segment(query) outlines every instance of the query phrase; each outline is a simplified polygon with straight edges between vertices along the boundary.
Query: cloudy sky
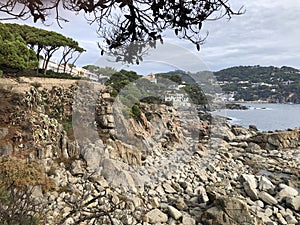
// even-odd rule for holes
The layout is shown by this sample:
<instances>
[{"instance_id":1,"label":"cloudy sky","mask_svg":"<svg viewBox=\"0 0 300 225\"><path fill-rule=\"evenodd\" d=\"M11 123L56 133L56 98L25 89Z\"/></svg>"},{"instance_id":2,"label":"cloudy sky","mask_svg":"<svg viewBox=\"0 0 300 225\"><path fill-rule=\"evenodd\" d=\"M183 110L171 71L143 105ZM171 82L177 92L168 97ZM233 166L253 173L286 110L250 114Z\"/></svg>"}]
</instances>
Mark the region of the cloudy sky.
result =
<instances>
[{"instance_id":1,"label":"cloudy sky","mask_svg":"<svg viewBox=\"0 0 300 225\"><path fill-rule=\"evenodd\" d=\"M167 33L165 39L165 46L159 46L157 50L150 53L145 59L145 63L139 66L134 66L130 68L144 74L151 72L165 71L172 69L184 69L190 71L198 71L208 69L214 71L229 67L241 65L283 66L283 65L295 67L300 69L300 1L290 0L229 0L233 8L237 10L243 5L246 11L244 15L234 17L230 20L225 19L214 21L206 22L203 27L203 35L207 30L209 34L199 53L194 46L186 41L180 40L173 36ZM125 65L119 65L107 61L107 57L101 57L97 45L97 40L96 25L90 25L84 20L82 16L72 16L72 20L68 23L64 24L62 30L54 23L46 27L40 24L34 24L30 21L20 22L50 30L54 30L72 38L78 41L81 46L87 50L80 58L77 63L80 66L91 64L96 64L100 66L112 66L116 68L129 67Z\"/></svg>"}]
</instances>

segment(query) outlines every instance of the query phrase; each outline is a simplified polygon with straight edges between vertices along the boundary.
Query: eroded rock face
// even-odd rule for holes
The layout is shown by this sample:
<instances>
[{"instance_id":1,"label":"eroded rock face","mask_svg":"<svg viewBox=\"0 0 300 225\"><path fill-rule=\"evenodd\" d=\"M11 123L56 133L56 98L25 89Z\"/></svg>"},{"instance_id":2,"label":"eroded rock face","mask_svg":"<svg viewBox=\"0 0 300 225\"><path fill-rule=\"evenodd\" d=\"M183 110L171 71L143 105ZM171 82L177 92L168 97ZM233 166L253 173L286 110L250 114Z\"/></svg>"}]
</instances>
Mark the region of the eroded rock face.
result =
<instances>
[{"instance_id":1,"label":"eroded rock face","mask_svg":"<svg viewBox=\"0 0 300 225\"><path fill-rule=\"evenodd\" d=\"M114 141L110 140L106 143L112 148L108 148L110 149L110 153L109 151L111 157L116 159L120 159L124 162L130 165L136 165L141 166L141 158L142 154L140 150L138 150L135 146L129 145L118 140Z\"/></svg>"},{"instance_id":2,"label":"eroded rock face","mask_svg":"<svg viewBox=\"0 0 300 225\"><path fill-rule=\"evenodd\" d=\"M103 121L95 125L84 117L79 120L99 129L95 140L89 140L88 132L81 130L79 134L80 145L70 139L67 132L61 125L60 121L48 115L40 103L29 104L28 116L18 117L18 121L30 119L33 141L30 146L35 146L35 158L44 162L46 172L56 185L55 190L46 194L40 191L35 193L36 197L44 199L47 204L46 214L47 224L59 224L57 220L63 216L66 224L75 223L84 217L84 212L97 212L98 207L106 207L113 210L110 214L116 224L182 224L186 225L201 224L239 225L270 224L295 224L300 221L299 208L299 161L300 151L290 146L296 146L297 134L293 131L268 133L255 135L257 131L227 125L220 129L222 135L209 137L210 124L205 120L188 120L171 107L146 105L139 121L130 118L128 125L117 131L116 121L110 119L106 121L112 124L106 127ZM97 102L95 116L113 115L112 97L103 89ZM68 91L59 88L54 90L52 99L57 99L61 96L67 96ZM87 203L82 213L72 213L75 205ZM7 129L2 129L2 136L5 140L10 138L11 128ZM25 135L15 135L15 140L26 140ZM98 224L109 224L108 220L98 218ZM84 105L88 98L81 97L77 100ZM292 148L285 152L279 149L288 146ZM69 113L69 103L66 103L65 114ZM133 135L136 139L129 140L127 134ZM84 89L88 96L93 93L88 89ZM87 115L83 109L81 115ZM68 159L60 161L56 158ZM45 92L50 96L52 92ZM53 112L62 113L58 110Z\"/></svg>"},{"instance_id":3,"label":"eroded rock face","mask_svg":"<svg viewBox=\"0 0 300 225\"><path fill-rule=\"evenodd\" d=\"M289 131L284 131L269 133L260 133L253 137L253 141L260 145L263 149L284 149L297 148L299 145L299 130L293 130Z\"/></svg>"},{"instance_id":4,"label":"eroded rock face","mask_svg":"<svg viewBox=\"0 0 300 225\"><path fill-rule=\"evenodd\" d=\"M130 172L123 168L119 161L114 160L110 159L104 159L101 164L102 169L101 174L109 183L115 187L123 187L128 189L134 192L136 192L139 190L143 190L144 187L143 180L138 174Z\"/></svg>"}]
</instances>

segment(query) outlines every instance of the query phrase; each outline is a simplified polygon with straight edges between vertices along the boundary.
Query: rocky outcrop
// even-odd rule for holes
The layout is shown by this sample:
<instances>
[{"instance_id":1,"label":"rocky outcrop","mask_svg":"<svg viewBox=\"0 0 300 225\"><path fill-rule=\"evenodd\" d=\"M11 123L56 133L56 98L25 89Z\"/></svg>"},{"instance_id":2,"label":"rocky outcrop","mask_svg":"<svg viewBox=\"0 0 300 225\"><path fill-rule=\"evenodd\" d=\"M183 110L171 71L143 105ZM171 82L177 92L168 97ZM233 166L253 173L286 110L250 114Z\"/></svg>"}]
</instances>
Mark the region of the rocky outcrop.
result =
<instances>
[{"instance_id":1,"label":"rocky outcrop","mask_svg":"<svg viewBox=\"0 0 300 225\"><path fill-rule=\"evenodd\" d=\"M264 149L284 149L297 148L299 145L299 131L300 130L296 129L295 130L281 131L268 133L268 132L259 133L255 136L252 139L252 141L258 144Z\"/></svg>"},{"instance_id":2,"label":"rocky outcrop","mask_svg":"<svg viewBox=\"0 0 300 225\"><path fill-rule=\"evenodd\" d=\"M42 163L48 176L55 184L55 188L47 194L37 190L34 196L48 205L43 209L45 224L74 224L78 223L113 224L180 224L186 225L205 224L235 225L244 224L252 225L267 224L297 224L300 219L299 209L300 189L299 175L300 152L298 145L299 132L295 130L267 133L260 133L254 129L232 126L223 121L213 121L211 116L198 115L190 112L178 111L171 106L139 105L142 112L140 119L127 119L122 113L118 118L114 113L114 101L104 87L99 87L97 94L91 86L84 86L74 104L70 89L56 88L47 91L45 95L32 90L30 96L23 101L22 110L16 111L11 124L1 124L0 133L1 143L14 143L13 150L30 150L30 155ZM66 115L70 115L70 102L72 107L77 106L75 115L80 123L79 129L73 134L62 125ZM63 111L46 109L47 104L43 105L47 98L60 102L58 108L65 106ZM52 115L56 113L60 115L56 118ZM59 95L65 96L59 101ZM49 103L55 108L55 103Z\"/></svg>"},{"instance_id":3,"label":"rocky outcrop","mask_svg":"<svg viewBox=\"0 0 300 225\"><path fill-rule=\"evenodd\" d=\"M228 225L239 225L243 224L254 225L258 224L255 217L253 217L250 213L247 205L243 200L235 198L226 197L222 197L215 200L216 202L213 204L217 205L208 209L207 209L203 216L202 221L205 224Z\"/></svg>"},{"instance_id":4,"label":"rocky outcrop","mask_svg":"<svg viewBox=\"0 0 300 225\"><path fill-rule=\"evenodd\" d=\"M109 155L113 158L120 159L129 165L134 165L141 166L142 164L142 154L140 150L138 150L135 146L129 145L118 140L114 141L110 140L107 142L109 153Z\"/></svg>"},{"instance_id":5,"label":"rocky outcrop","mask_svg":"<svg viewBox=\"0 0 300 225\"><path fill-rule=\"evenodd\" d=\"M283 152L276 165L270 162L279 151L275 150L264 151L260 148L255 148L251 151L246 150L252 146L237 147L223 140L221 141L216 140L220 145L214 146L216 151L213 157L203 157L203 155L196 154L186 162L172 161L178 167L173 171L166 167L161 171L157 170L159 163L164 164L163 160L168 161L167 156L149 156L135 171L131 171L126 163L107 158L100 162L101 172L87 176L89 169L83 164L77 164L71 167L72 174L64 167L58 166L52 176L56 180L58 188L57 193L51 193L49 197L52 201L49 207L48 215L49 220L48 224L53 224L53 216L63 211L65 218L74 221L85 217L84 213L71 214L73 210L65 200L85 202L96 199L85 206L85 210L94 212L100 204L105 204L108 209L115 209L109 212L116 224L136 224L140 223L161 224L173 224L180 223L188 225L193 224L218 224L223 225L232 224L236 225L243 224L297 224L300 218L299 209L299 172L295 161L293 157L300 154L299 150L293 149ZM105 224L103 217L97 219ZM125 200L127 204L120 204ZM106 195L101 195L102 191ZM78 195L82 197L78 200Z\"/></svg>"},{"instance_id":6,"label":"rocky outcrop","mask_svg":"<svg viewBox=\"0 0 300 225\"><path fill-rule=\"evenodd\" d=\"M240 104L234 103L228 103L225 105L226 109L235 110L245 110L249 109L248 107Z\"/></svg>"}]
</instances>

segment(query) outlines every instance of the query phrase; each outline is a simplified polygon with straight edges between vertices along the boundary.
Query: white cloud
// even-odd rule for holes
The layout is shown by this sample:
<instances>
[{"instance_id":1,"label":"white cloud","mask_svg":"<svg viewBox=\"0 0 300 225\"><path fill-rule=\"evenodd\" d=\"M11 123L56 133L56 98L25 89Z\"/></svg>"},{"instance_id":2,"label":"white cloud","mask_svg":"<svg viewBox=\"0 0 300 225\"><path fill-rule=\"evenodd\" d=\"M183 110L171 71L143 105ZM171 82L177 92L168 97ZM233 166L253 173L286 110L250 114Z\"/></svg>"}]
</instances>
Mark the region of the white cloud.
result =
<instances>
[{"instance_id":1,"label":"white cloud","mask_svg":"<svg viewBox=\"0 0 300 225\"><path fill-rule=\"evenodd\" d=\"M299 29L300 25L299 15L300 9L300 2L290 0L282 1L273 1L269 0L259 1L254 1L246 0L245 2L246 14L232 18L229 22L221 21L216 21L205 26L204 28L210 30L210 34L205 45L203 47L202 56L209 66L214 70L236 65L252 65L254 64L279 66L284 65L291 65L300 68L300 45L299 41L300 33Z\"/></svg>"}]
</instances>

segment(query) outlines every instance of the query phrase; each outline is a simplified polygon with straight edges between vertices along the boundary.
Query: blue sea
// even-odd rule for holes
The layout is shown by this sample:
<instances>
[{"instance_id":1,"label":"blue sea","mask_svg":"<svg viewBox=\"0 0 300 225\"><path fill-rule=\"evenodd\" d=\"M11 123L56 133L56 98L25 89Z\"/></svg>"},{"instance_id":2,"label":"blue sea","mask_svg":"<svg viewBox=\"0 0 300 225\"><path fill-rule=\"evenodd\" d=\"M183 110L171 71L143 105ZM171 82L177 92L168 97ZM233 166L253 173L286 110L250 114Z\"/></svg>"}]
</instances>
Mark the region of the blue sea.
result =
<instances>
[{"instance_id":1,"label":"blue sea","mask_svg":"<svg viewBox=\"0 0 300 225\"><path fill-rule=\"evenodd\" d=\"M230 109L216 111L212 114L216 114L231 118L230 123L240 125L247 128L251 125L255 125L259 130L264 131L284 130L289 128L293 128L300 127L300 104L279 104L251 103L238 103L249 107L249 110L228 110Z\"/></svg>"}]
</instances>

